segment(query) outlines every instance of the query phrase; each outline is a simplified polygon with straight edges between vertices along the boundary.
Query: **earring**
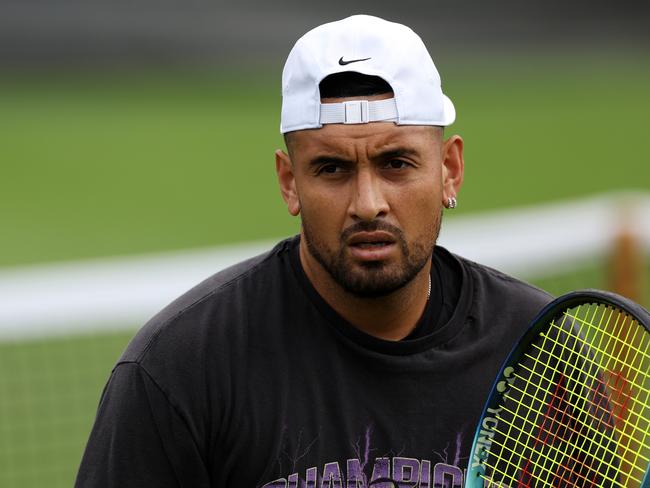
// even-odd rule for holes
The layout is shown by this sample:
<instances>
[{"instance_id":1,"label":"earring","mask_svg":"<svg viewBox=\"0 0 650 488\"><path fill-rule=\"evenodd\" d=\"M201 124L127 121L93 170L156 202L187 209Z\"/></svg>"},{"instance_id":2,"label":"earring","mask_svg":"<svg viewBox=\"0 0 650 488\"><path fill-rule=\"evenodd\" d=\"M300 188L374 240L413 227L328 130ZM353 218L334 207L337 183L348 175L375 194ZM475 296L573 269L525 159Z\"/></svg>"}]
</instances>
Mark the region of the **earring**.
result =
<instances>
[{"instance_id":1,"label":"earring","mask_svg":"<svg viewBox=\"0 0 650 488\"><path fill-rule=\"evenodd\" d=\"M445 207L449 209L453 209L457 207L457 199L454 197L448 197Z\"/></svg>"}]
</instances>

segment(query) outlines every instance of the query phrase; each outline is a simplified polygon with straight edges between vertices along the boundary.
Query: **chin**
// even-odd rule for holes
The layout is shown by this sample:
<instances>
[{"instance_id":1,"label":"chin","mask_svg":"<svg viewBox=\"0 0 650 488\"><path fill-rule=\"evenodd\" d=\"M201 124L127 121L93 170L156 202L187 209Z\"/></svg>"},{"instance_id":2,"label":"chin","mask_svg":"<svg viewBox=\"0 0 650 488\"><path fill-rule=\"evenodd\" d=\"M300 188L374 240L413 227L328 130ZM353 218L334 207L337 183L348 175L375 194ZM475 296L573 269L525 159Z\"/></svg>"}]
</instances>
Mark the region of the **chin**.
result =
<instances>
[{"instance_id":1,"label":"chin","mask_svg":"<svg viewBox=\"0 0 650 488\"><path fill-rule=\"evenodd\" d=\"M414 278L417 272L406 272L402 267L378 261L367 263L338 267L330 272L336 282L344 289L348 292L358 297L365 298L376 298L388 296L402 288Z\"/></svg>"}]
</instances>

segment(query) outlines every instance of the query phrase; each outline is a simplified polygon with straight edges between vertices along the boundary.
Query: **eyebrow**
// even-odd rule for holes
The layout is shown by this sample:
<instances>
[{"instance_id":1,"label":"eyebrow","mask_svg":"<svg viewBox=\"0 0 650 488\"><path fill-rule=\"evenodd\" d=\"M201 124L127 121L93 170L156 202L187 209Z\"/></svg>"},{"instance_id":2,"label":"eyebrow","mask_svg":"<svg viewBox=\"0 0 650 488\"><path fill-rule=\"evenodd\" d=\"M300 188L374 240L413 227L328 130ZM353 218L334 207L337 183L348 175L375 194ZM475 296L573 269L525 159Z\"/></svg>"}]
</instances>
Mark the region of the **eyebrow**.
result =
<instances>
[{"instance_id":1,"label":"eyebrow","mask_svg":"<svg viewBox=\"0 0 650 488\"><path fill-rule=\"evenodd\" d=\"M406 147L398 147L398 148L386 150L379 153L372 158L375 159L389 159L408 156L418 156L419 152L414 149Z\"/></svg>"},{"instance_id":2,"label":"eyebrow","mask_svg":"<svg viewBox=\"0 0 650 488\"><path fill-rule=\"evenodd\" d=\"M410 156L417 156L420 154L417 150L405 147L386 150L378 153L371 158L373 160L384 160L401 157ZM348 165L357 163L355 162L357 161L348 159L344 157L322 154L310 159L309 166L311 168L324 164L331 163L335 163Z\"/></svg>"}]
</instances>

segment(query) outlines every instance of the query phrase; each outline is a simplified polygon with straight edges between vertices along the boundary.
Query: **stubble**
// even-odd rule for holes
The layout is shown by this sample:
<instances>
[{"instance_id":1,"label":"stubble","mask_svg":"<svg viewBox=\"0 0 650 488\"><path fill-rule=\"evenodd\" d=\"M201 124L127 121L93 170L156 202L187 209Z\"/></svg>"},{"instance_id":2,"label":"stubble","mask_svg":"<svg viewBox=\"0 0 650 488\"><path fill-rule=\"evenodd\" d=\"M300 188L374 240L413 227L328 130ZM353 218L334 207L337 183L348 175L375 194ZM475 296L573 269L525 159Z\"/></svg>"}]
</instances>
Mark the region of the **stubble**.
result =
<instances>
[{"instance_id":1,"label":"stubble","mask_svg":"<svg viewBox=\"0 0 650 488\"><path fill-rule=\"evenodd\" d=\"M380 219L369 222L359 222L345 229L339 238L338 249L331 249L318 237L318 233L311 226L308 218L302 215L302 226L305 243L309 252L316 260L345 291L361 298L370 298L386 296L405 286L423 269L433 252L441 226L442 211L433 219L433 231L420 239L409 243L401 229ZM347 251L348 247L346 243L352 234L359 232L372 232L375 231L385 231L391 234L400 250L400 260L396 262L373 261L369 262L356 263Z\"/></svg>"}]
</instances>

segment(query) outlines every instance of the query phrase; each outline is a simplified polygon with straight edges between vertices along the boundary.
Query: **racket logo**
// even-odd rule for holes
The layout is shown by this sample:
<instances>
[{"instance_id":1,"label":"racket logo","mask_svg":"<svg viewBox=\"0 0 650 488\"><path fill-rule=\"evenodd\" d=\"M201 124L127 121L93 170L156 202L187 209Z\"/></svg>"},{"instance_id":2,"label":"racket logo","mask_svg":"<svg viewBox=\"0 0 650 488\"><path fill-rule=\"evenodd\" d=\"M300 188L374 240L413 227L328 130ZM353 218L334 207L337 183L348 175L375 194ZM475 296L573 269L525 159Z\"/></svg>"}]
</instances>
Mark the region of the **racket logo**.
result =
<instances>
[{"instance_id":1,"label":"racket logo","mask_svg":"<svg viewBox=\"0 0 650 488\"><path fill-rule=\"evenodd\" d=\"M486 413L481 423L481 429L478 433L475 440L475 448L473 454L472 468L482 468L482 463L490 449L499 421L499 413L502 408L487 408ZM507 366L503 371L502 375L503 379L496 384L496 389L501 395L505 395L512 385L515 379L515 369L511 366Z\"/></svg>"},{"instance_id":2,"label":"racket logo","mask_svg":"<svg viewBox=\"0 0 650 488\"><path fill-rule=\"evenodd\" d=\"M473 461L472 468L477 468L481 467L482 462L485 458L491 446L499 420L499 412L503 409L499 408L495 409L491 408L487 408L486 414L483 419L481 424L482 428L478 433L475 442L475 447L473 455Z\"/></svg>"},{"instance_id":3,"label":"racket logo","mask_svg":"<svg viewBox=\"0 0 650 488\"><path fill-rule=\"evenodd\" d=\"M514 368L508 365L503 372L504 380L498 382L496 388L499 393L504 394L508 391L514 380Z\"/></svg>"}]
</instances>

